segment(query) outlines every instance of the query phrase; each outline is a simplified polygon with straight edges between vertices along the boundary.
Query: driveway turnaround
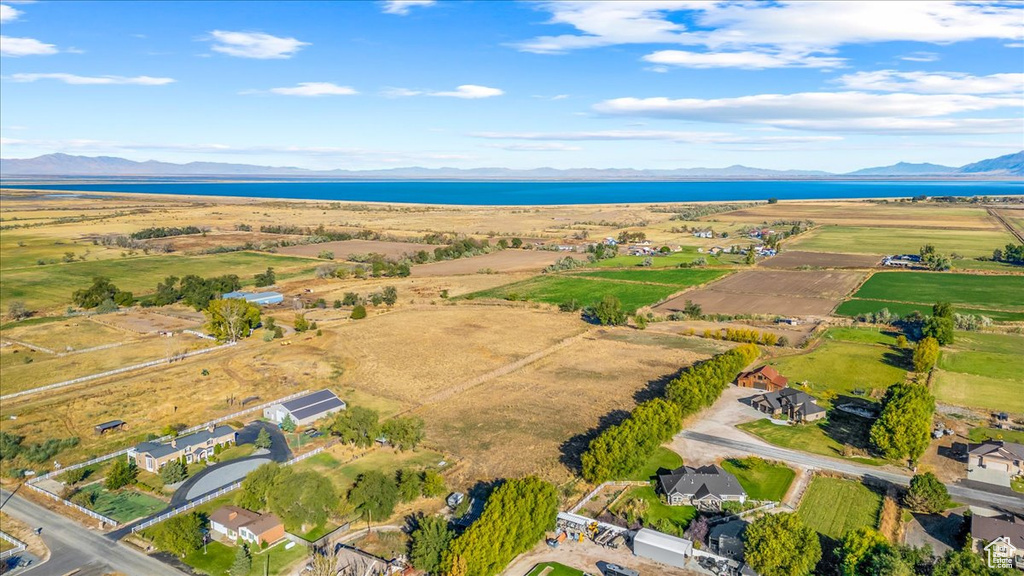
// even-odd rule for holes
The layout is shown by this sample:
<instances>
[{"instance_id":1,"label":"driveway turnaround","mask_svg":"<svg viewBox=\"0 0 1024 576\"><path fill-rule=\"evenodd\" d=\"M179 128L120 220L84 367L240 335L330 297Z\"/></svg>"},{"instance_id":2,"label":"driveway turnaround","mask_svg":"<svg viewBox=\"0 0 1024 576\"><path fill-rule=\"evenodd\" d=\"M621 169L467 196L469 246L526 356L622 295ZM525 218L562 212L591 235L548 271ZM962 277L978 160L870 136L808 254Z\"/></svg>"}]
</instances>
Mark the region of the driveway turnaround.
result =
<instances>
[{"instance_id":1,"label":"driveway turnaround","mask_svg":"<svg viewBox=\"0 0 1024 576\"><path fill-rule=\"evenodd\" d=\"M270 457L254 457L230 461L219 466L206 469L196 482L188 487L184 497L186 501L190 501L242 479L249 473L262 465L272 461Z\"/></svg>"}]
</instances>

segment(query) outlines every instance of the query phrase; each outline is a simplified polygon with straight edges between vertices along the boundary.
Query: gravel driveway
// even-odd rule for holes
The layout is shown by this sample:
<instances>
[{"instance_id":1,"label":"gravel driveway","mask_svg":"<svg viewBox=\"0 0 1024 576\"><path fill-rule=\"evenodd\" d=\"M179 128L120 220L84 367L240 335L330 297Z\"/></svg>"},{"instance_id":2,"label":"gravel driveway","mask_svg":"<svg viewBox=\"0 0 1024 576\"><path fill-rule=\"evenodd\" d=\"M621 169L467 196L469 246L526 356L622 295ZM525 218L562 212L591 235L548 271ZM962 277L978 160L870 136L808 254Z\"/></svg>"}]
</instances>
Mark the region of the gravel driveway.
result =
<instances>
[{"instance_id":1,"label":"gravel driveway","mask_svg":"<svg viewBox=\"0 0 1024 576\"><path fill-rule=\"evenodd\" d=\"M769 446L759 439L735 428L736 424L757 420L766 416L738 400L756 395L759 391L747 388L741 388L731 385L722 394L712 407L697 416L684 427L687 431ZM725 457L738 456L742 457L748 454L723 447L692 440L676 435L668 447L682 457L687 465L704 465L714 463Z\"/></svg>"}]
</instances>

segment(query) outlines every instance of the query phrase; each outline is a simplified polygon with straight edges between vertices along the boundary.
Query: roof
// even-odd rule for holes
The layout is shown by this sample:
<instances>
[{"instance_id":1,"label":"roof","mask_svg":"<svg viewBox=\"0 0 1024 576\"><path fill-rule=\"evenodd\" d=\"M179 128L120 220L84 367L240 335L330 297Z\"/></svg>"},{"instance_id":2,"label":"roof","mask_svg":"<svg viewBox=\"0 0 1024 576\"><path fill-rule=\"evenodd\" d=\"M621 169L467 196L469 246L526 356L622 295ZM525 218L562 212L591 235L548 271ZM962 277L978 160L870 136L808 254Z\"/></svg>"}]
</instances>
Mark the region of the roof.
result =
<instances>
[{"instance_id":1,"label":"roof","mask_svg":"<svg viewBox=\"0 0 1024 576\"><path fill-rule=\"evenodd\" d=\"M780 409L803 404L805 412L822 412L825 410L815 405L815 399L806 393L795 389L787 388L782 389L782 390L760 394L751 398L752 402L760 399L766 402L774 409ZM811 408L812 404L816 406L817 410Z\"/></svg>"},{"instance_id":2,"label":"roof","mask_svg":"<svg viewBox=\"0 0 1024 576\"><path fill-rule=\"evenodd\" d=\"M642 528L634 535L634 544L641 543L650 546L673 551L680 552L688 556L691 553L693 545L692 541L665 534L648 528Z\"/></svg>"},{"instance_id":3,"label":"roof","mask_svg":"<svg viewBox=\"0 0 1024 576\"><path fill-rule=\"evenodd\" d=\"M254 293L242 291L235 291L233 292L229 292L222 295L222 299L244 299L250 302L280 301L283 300L283 294L276 292L262 292Z\"/></svg>"},{"instance_id":4,"label":"roof","mask_svg":"<svg viewBox=\"0 0 1024 576\"><path fill-rule=\"evenodd\" d=\"M214 438L217 438L236 433L232 427L225 425L221 425L214 428L212 432L208 429L204 429L200 431L173 439L175 446L170 443L144 442L139 444L135 447L135 451L139 453L147 453L156 458L160 458L186 448L201 445Z\"/></svg>"},{"instance_id":5,"label":"roof","mask_svg":"<svg viewBox=\"0 0 1024 576\"><path fill-rule=\"evenodd\" d=\"M215 522L235 531L244 526L261 518L260 514L248 510L234 505L226 505L215 510L210 516L210 521ZM232 518L232 514L236 515Z\"/></svg>"},{"instance_id":6,"label":"roof","mask_svg":"<svg viewBox=\"0 0 1024 576\"><path fill-rule=\"evenodd\" d=\"M96 425L94 429L100 430L104 430L118 427L123 425L126 423L122 420L112 420Z\"/></svg>"},{"instance_id":7,"label":"roof","mask_svg":"<svg viewBox=\"0 0 1024 576\"><path fill-rule=\"evenodd\" d=\"M710 496L716 497L746 495L744 490L733 475L716 465L709 465L697 468L683 466L667 474L659 475L658 479L665 494L679 493L685 495L689 495L698 500Z\"/></svg>"},{"instance_id":8,"label":"roof","mask_svg":"<svg viewBox=\"0 0 1024 576\"><path fill-rule=\"evenodd\" d=\"M980 456L997 456L1012 460L1024 460L1024 445L1010 442L996 441L989 440L971 449L969 454Z\"/></svg>"},{"instance_id":9,"label":"roof","mask_svg":"<svg viewBox=\"0 0 1024 576\"><path fill-rule=\"evenodd\" d=\"M1011 544L1020 549L1024 549L1024 521L1016 516L1002 517L986 517L975 514L971 518L971 534L973 538L990 542L1002 537L1008 537Z\"/></svg>"},{"instance_id":10,"label":"roof","mask_svg":"<svg viewBox=\"0 0 1024 576\"><path fill-rule=\"evenodd\" d=\"M788 379L780 374L776 369L768 365L764 365L754 370L741 374L739 378L747 377L759 374L762 375L775 385L781 387L785 387L788 383Z\"/></svg>"},{"instance_id":11,"label":"roof","mask_svg":"<svg viewBox=\"0 0 1024 576\"><path fill-rule=\"evenodd\" d=\"M282 406L291 414L293 418L299 420L327 412L327 411L340 409L345 407L345 402L339 399L335 393L329 390L325 389L282 403Z\"/></svg>"},{"instance_id":12,"label":"roof","mask_svg":"<svg viewBox=\"0 0 1024 576\"><path fill-rule=\"evenodd\" d=\"M281 521L275 514L268 514L257 517L257 519L246 524L243 527L257 535L262 535L275 528L282 525Z\"/></svg>"}]
</instances>

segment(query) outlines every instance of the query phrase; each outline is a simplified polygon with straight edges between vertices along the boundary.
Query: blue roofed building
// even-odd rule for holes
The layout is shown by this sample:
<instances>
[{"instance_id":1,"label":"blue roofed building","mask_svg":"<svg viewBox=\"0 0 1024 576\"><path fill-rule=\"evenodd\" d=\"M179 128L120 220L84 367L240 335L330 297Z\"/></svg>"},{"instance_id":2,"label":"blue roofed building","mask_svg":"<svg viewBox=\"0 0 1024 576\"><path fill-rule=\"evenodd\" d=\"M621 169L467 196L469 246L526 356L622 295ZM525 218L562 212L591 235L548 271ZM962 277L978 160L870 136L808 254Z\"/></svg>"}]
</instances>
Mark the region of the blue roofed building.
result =
<instances>
[{"instance_id":1,"label":"blue roofed building","mask_svg":"<svg viewBox=\"0 0 1024 576\"><path fill-rule=\"evenodd\" d=\"M241 291L235 291L226 293L222 295L222 299L243 299L251 303L261 306L276 304L283 302L284 296L278 292L260 292L256 293Z\"/></svg>"},{"instance_id":2,"label":"blue roofed building","mask_svg":"<svg viewBox=\"0 0 1024 576\"><path fill-rule=\"evenodd\" d=\"M298 426L304 426L331 414L346 409L346 403L330 390L324 389L288 401L275 404L264 409L264 417L273 422L279 424L288 416Z\"/></svg>"}]
</instances>

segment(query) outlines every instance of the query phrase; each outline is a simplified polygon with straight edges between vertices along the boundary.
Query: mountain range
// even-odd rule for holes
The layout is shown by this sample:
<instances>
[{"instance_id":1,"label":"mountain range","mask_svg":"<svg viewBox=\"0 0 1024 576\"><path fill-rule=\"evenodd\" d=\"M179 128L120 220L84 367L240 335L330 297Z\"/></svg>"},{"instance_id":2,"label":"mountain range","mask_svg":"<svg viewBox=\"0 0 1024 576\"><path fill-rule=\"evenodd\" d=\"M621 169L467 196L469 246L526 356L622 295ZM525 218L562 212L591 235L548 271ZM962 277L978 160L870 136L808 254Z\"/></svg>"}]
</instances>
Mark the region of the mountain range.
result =
<instances>
[{"instance_id":1,"label":"mountain range","mask_svg":"<svg viewBox=\"0 0 1024 576\"><path fill-rule=\"evenodd\" d=\"M7 177L244 177L267 178L271 177L351 179L450 179L473 180L648 180L726 178L749 179L857 177L919 177L1024 176L1024 151L956 167L925 163L899 163L888 166L867 168L844 174L837 174L821 171L763 169L737 165L721 168L649 169L565 169L541 168L522 170L503 168L476 168L472 169L411 167L373 170L311 170L293 167L279 167L211 162L171 163L152 160L141 162L110 156L89 157L55 153L27 159L0 159L0 176Z\"/></svg>"}]
</instances>

